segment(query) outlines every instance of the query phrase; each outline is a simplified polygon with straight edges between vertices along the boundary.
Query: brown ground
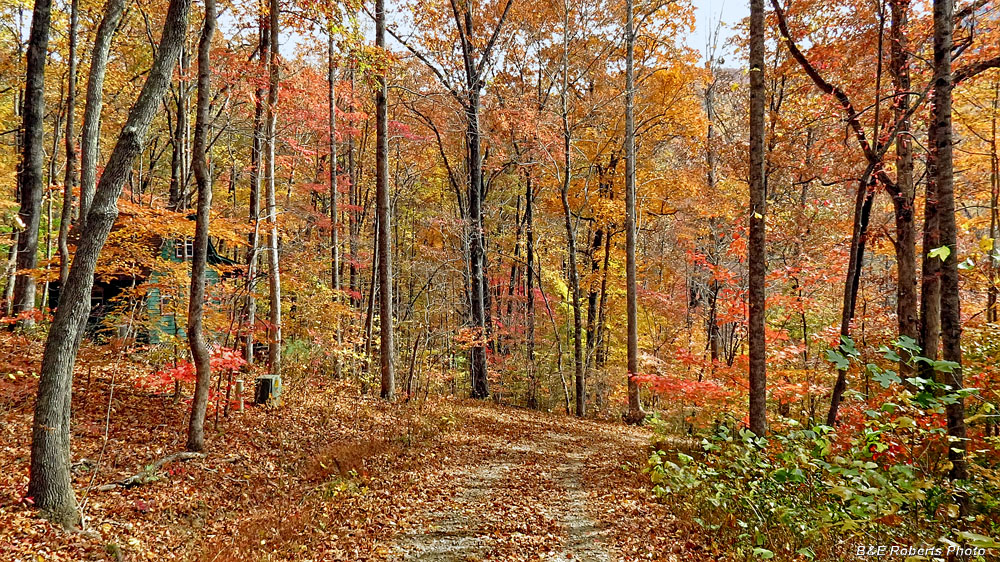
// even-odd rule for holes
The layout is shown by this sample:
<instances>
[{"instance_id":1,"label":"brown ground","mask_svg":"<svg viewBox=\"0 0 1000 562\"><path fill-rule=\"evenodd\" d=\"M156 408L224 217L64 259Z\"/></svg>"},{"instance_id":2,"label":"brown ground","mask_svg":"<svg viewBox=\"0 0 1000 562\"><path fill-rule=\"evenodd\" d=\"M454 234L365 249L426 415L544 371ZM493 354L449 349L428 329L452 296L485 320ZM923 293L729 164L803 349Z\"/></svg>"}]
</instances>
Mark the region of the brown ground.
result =
<instances>
[{"instance_id":1,"label":"brown ground","mask_svg":"<svg viewBox=\"0 0 1000 562\"><path fill-rule=\"evenodd\" d=\"M127 375L117 375L106 447L104 437L112 368L77 377L73 461L95 461L77 466L75 485L85 509L85 530L69 534L52 527L23 502L28 467L33 378L7 383L0 407L0 560L325 560L543 560L564 561L697 560L703 548L648 495L648 482L635 468L644 461L648 432L614 423L594 422L471 401L446 401L389 406L319 375L286 384L287 403L275 410L253 409L220 420L217 430L208 433L208 457L166 465L155 481L134 488L97 491L98 486L119 480L183 447L186 406L138 389Z\"/></svg>"}]
</instances>

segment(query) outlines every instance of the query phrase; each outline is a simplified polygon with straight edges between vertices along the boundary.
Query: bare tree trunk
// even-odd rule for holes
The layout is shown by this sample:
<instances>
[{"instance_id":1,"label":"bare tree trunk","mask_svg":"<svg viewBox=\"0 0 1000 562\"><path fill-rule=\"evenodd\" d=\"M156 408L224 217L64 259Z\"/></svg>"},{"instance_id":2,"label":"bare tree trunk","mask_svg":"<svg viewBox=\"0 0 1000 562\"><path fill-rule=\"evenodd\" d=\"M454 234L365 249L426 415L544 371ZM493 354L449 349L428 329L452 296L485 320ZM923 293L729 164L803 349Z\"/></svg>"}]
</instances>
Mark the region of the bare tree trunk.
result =
<instances>
[{"instance_id":1,"label":"bare tree trunk","mask_svg":"<svg viewBox=\"0 0 1000 562\"><path fill-rule=\"evenodd\" d=\"M179 211L187 207L186 195L188 150L186 133L188 124L188 90L187 81L183 78L186 74L189 66L189 56L185 45L180 55L180 77L177 82L175 95L176 113L173 133L171 139L172 150L171 163L171 173L169 189L168 209L175 211Z\"/></svg>"},{"instance_id":2,"label":"bare tree trunk","mask_svg":"<svg viewBox=\"0 0 1000 562\"><path fill-rule=\"evenodd\" d=\"M900 123L896 141L896 191L893 196L896 230L896 241L895 248L897 267L897 313L899 334L919 340L918 317L919 303L917 287L915 208L915 189L913 175L914 164L908 114L910 107L910 97L909 92L911 88L908 45L905 32L908 24L909 0L891 0L892 21L890 31L890 64L896 98L894 106L895 120ZM905 361L900 363L901 372L906 373L909 369Z\"/></svg>"},{"instance_id":3,"label":"bare tree trunk","mask_svg":"<svg viewBox=\"0 0 1000 562\"><path fill-rule=\"evenodd\" d=\"M954 0L933 0L934 37L934 91L931 117L934 122L934 135L931 149L935 154L935 171L940 238L941 246L951 249L941 265L940 300L942 350L943 360L955 363L956 367L949 373L942 373L954 393L963 388L961 337L962 333L959 285L957 232L955 214L953 163L952 104L952 58L954 15ZM947 429L950 440L948 457L952 464L950 475L951 479L962 480L968 478L965 454L967 449L964 397L956 395L954 403L947 404Z\"/></svg>"},{"instance_id":4,"label":"bare tree trunk","mask_svg":"<svg viewBox=\"0 0 1000 562\"><path fill-rule=\"evenodd\" d=\"M384 399L392 401L396 396L394 364L392 281L392 261L389 187L388 182L387 75L379 75L377 83L376 100L376 189L378 224L377 229L380 332L380 361L381 383L380 395ZM385 9L384 0L376 0L376 46L385 49Z\"/></svg>"},{"instance_id":5,"label":"bare tree trunk","mask_svg":"<svg viewBox=\"0 0 1000 562\"><path fill-rule=\"evenodd\" d=\"M987 259L989 283L987 293L987 304L986 317L988 322L998 322L997 304L998 298L998 266L1000 262L996 257L998 249L997 239L1000 226L1000 159L998 153L997 131L998 111L1000 107L1000 76L994 82L994 96L992 101L990 154L991 170L990 178L991 184L990 225L990 237L993 241L990 246Z\"/></svg>"},{"instance_id":6,"label":"bare tree trunk","mask_svg":"<svg viewBox=\"0 0 1000 562\"><path fill-rule=\"evenodd\" d=\"M245 358L248 364L254 364L255 329L257 305L255 291L259 260L260 237L261 199L263 149L265 142L264 106L268 88L261 86L255 91L255 102L251 156L249 207L248 217L252 228L248 236L247 265L247 323L248 331L245 337ZM259 43L258 48L259 66L262 73L266 71L268 56L270 49L270 29L262 12L259 16Z\"/></svg>"},{"instance_id":7,"label":"bare tree trunk","mask_svg":"<svg viewBox=\"0 0 1000 562\"><path fill-rule=\"evenodd\" d=\"M534 195L532 187L532 177L530 170L526 172L525 190L526 196L525 218L526 226L526 309L525 322L527 326L527 352L528 387L527 407L534 409L538 408L537 395L537 372L535 362L535 307L534 284L534 241L533 218L533 205Z\"/></svg>"},{"instance_id":8,"label":"bare tree trunk","mask_svg":"<svg viewBox=\"0 0 1000 562\"><path fill-rule=\"evenodd\" d=\"M187 335L196 372L196 385L192 405L187 444L188 450L198 452L204 449L204 427L211 376L210 351L205 340L203 324L208 244L209 240L210 214L212 199L212 180L208 164L207 144L210 125L211 81L211 43L216 27L216 9L215 0L205 0L205 13L203 27L198 48L198 86L196 104L196 121L193 144L193 170L196 178L198 195L192 265Z\"/></svg>"},{"instance_id":9,"label":"bare tree trunk","mask_svg":"<svg viewBox=\"0 0 1000 562\"><path fill-rule=\"evenodd\" d=\"M73 192L77 182L77 166L78 156L76 147L75 114L77 71L78 11L78 0L71 0L69 42L68 79L67 96L66 100L67 108L65 131L66 164L64 179L64 190L58 238L58 247L60 259L60 287L64 285L68 277L70 260L68 244L68 235L72 218L74 196Z\"/></svg>"},{"instance_id":10,"label":"bare tree trunk","mask_svg":"<svg viewBox=\"0 0 1000 562\"><path fill-rule=\"evenodd\" d=\"M569 204L569 190L571 182L571 131L569 121L568 79L569 71L569 3L564 0L562 59L561 118L563 138L563 175L560 192L564 215L568 260L568 274L573 312L573 340L575 392L575 413L577 417L586 417L586 387L583 352L581 299L576 254L576 234L572 221L572 214Z\"/></svg>"},{"instance_id":11,"label":"bare tree trunk","mask_svg":"<svg viewBox=\"0 0 1000 562\"><path fill-rule=\"evenodd\" d=\"M333 32L329 30L328 46L329 115L330 185L330 208L331 230L330 236L331 250L331 287L336 294L340 289L339 212L338 195L338 167L337 162L338 156L337 145L336 108L337 110L336 88L335 45Z\"/></svg>"},{"instance_id":12,"label":"bare tree trunk","mask_svg":"<svg viewBox=\"0 0 1000 562\"><path fill-rule=\"evenodd\" d=\"M750 178L749 255L749 322L748 329L750 390L749 395L749 429L759 436L765 435L767 429L766 410L766 353L765 328L766 257L765 234L766 192L764 172L765 98L764 65L764 11L763 0L751 0L750 35Z\"/></svg>"},{"instance_id":13,"label":"bare tree trunk","mask_svg":"<svg viewBox=\"0 0 1000 562\"><path fill-rule=\"evenodd\" d=\"M120 23L126 0L107 0L104 9L104 16L98 28L92 52L87 88L87 96L83 119L81 145L81 192L77 224L80 228L85 227L90 205L94 195L96 180L97 161L100 141L99 133L101 114L103 103L103 88L112 39Z\"/></svg>"},{"instance_id":14,"label":"bare tree trunk","mask_svg":"<svg viewBox=\"0 0 1000 562\"><path fill-rule=\"evenodd\" d=\"M16 269L24 272L16 275L13 297L13 311L15 315L35 310L36 289L35 279L30 271L37 267L38 239L44 189L44 83L51 14L51 0L35 0L27 49L26 81L22 115L23 143L22 163L18 176L19 201L20 205L19 216L24 226L18 237ZM33 325L34 319L26 316L20 323L25 327Z\"/></svg>"},{"instance_id":15,"label":"bare tree trunk","mask_svg":"<svg viewBox=\"0 0 1000 562\"><path fill-rule=\"evenodd\" d=\"M626 422L637 424L642 422L646 415L641 406L638 383L633 379L638 373L638 328L637 305L636 252L637 225L636 220L635 148L634 98L635 94L634 75L634 52L636 33L634 26L633 0L626 0L626 86L625 97L626 205L625 229L626 233L626 285L627 307L627 359L628 411L626 415Z\"/></svg>"},{"instance_id":16,"label":"bare tree trunk","mask_svg":"<svg viewBox=\"0 0 1000 562\"><path fill-rule=\"evenodd\" d=\"M282 319L281 321L281 285L279 265L279 229L277 223L277 213L275 191L275 168L277 109L279 78L279 10L278 0L269 0L269 33L270 37L269 66L269 84L266 111L266 199L269 234L268 262L269 266L269 300L270 316L268 366L271 374L281 374Z\"/></svg>"},{"instance_id":17,"label":"bare tree trunk","mask_svg":"<svg viewBox=\"0 0 1000 562\"><path fill-rule=\"evenodd\" d=\"M41 370L33 423L30 478L27 495L53 521L71 528L80 522L75 497L71 486L70 461L70 421L73 368L90 309L90 299L97 259L117 216L117 201L135 158L142 150L147 131L170 81L184 38L191 0L171 0L167 14L157 56L141 92L131 110L102 176L86 221L87 227L83 232L62 295L62 305L58 307L46 341Z\"/></svg>"},{"instance_id":18,"label":"bare tree trunk","mask_svg":"<svg viewBox=\"0 0 1000 562\"><path fill-rule=\"evenodd\" d=\"M328 30L328 64L329 104L330 198L330 213L331 229L330 233L331 255L331 288L333 292L335 302L341 302L341 266L339 241L340 221L338 183L338 157L336 117L337 106L336 87L335 47L333 30ZM336 321L336 336L338 348L342 343L341 321L338 314ZM339 379L341 375L341 362L338 355L334 360L335 377Z\"/></svg>"}]
</instances>

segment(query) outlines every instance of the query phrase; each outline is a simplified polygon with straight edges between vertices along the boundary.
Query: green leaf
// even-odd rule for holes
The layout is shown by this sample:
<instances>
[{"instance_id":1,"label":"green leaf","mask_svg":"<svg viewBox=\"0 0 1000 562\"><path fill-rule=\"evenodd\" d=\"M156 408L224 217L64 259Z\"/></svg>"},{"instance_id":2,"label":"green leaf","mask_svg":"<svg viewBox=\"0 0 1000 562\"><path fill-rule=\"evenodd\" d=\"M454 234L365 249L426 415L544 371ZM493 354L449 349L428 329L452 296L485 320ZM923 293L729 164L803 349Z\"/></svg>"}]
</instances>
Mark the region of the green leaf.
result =
<instances>
[{"instance_id":1,"label":"green leaf","mask_svg":"<svg viewBox=\"0 0 1000 562\"><path fill-rule=\"evenodd\" d=\"M916 340L906 335L901 335L895 343L894 342L895 347L907 350L913 354L921 353L921 348Z\"/></svg>"},{"instance_id":2,"label":"green leaf","mask_svg":"<svg viewBox=\"0 0 1000 562\"><path fill-rule=\"evenodd\" d=\"M812 560L815 558L815 552L811 548L807 547L796 550L796 553L807 558L807 559Z\"/></svg>"},{"instance_id":3,"label":"green leaf","mask_svg":"<svg viewBox=\"0 0 1000 562\"><path fill-rule=\"evenodd\" d=\"M932 249L928 254L928 257L933 258L939 258L942 262L946 261L951 254L951 250L947 245Z\"/></svg>"},{"instance_id":4,"label":"green leaf","mask_svg":"<svg viewBox=\"0 0 1000 562\"><path fill-rule=\"evenodd\" d=\"M854 341L848 336L841 335L841 340L840 349L847 355L852 357L856 357L860 355L859 351L856 349Z\"/></svg>"},{"instance_id":5,"label":"green leaf","mask_svg":"<svg viewBox=\"0 0 1000 562\"><path fill-rule=\"evenodd\" d=\"M849 363L846 357L837 351L832 349L830 349L825 351L825 355L827 360L834 364L835 368L838 370L845 371L849 369Z\"/></svg>"},{"instance_id":6,"label":"green leaf","mask_svg":"<svg viewBox=\"0 0 1000 562\"><path fill-rule=\"evenodd\" d=\"M965 260L957 265L958 270L969 270L975 268L975 263L971 257Z\"/></svg>"},{"instance_id":7,"label":"green leaf","mask_svg":"<svg viewBox=\"0 0 1000 562\"><path fill-rule=\"evenodd\" d=\"M886 370L874 374L873 379L884 388L889 388L892 384L901 382L900 378L894 371Z\"/></svg>"},{"instance_id":8,"label":"green leaf","mask_svg":"<svg viewBox=\"0 0 1000 562\"><path fill-rule=\"evenodd\" d=\"M958 363L952 361L940 360L933 362L933 367L935 371L949 373L951 373L962 366Z\"/></svg>"},{"instance_id":9,"label":"green leaf","mask_svg":"<svg viewBox=\"0 0 1000 562\"><path fill-rule=\"evenodd\" d=\"M767 549L757 547L753 549L753 554L758 557L764 559L770 559L774 557L774 553Z\"/></svg>"},{"instance_id":10,"label":"green leaf","mask_svg":"<svg viewBox=\"0 0 1000 562\"><path fill-rule=\"evenodd\" d=\"M961 531L957 533L957 535L968 542L970 546L981 548L1000 548L1000 543L990 537L971 532Z\"/></svg>"}]
</instances>

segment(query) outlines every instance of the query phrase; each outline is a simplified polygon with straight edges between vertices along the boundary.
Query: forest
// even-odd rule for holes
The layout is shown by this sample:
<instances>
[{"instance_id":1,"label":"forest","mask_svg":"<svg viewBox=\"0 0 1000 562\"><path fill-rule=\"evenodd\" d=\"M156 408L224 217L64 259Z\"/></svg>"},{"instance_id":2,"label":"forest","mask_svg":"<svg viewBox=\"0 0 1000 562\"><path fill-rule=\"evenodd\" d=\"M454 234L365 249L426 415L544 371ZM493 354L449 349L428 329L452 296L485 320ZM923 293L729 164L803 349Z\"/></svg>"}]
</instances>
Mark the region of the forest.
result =
<instances>
[{"instance_id":1,"label":"forest","mask_svg":"<svg viewBox=\"0 0 1000 562\"><path fill-rule=\"evenodd\" d=\"M0 561L266 560L799 561L901 560L982 561L1000 558L1000 2L991 0L751 0L734 22L696 17L706 0L254 0L1 0L0 25Z\"/></svg>"}]
</instances>

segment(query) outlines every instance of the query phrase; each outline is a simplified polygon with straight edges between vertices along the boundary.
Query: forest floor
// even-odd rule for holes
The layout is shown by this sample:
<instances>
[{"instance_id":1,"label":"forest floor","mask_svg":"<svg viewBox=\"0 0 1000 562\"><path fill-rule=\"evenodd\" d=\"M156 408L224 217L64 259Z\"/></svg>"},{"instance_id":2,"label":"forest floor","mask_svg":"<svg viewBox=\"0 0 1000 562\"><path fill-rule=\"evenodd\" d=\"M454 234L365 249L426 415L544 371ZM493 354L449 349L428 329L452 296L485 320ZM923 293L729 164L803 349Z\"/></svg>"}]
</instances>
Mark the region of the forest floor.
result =
<instances>
[{"instance_id":1,"label":"forest floor","mask_svg":"<svg viewBox=\"0 0 1000 562\"><path fill-rule=\"evenodd\" d=\"M25 500L34 376L4 377L0 390L0 561L96 560L305 561L346 560L503 560L602 561L715 559L709 546L700 542L694 526L674 519L649 493L648 479L639 471L648 454L647 430L473 401L430 399L390 405L318 374L287 381L285 403L277 409L254 407L209 421L207 456L166 464L138 487L109 487L172 453L183 450L187 406L134 384L136 376L120 365L77 373L74 401L74 484L86 518L83 530L68 533L47 524Z\"/></svg>"}]
</instances>

